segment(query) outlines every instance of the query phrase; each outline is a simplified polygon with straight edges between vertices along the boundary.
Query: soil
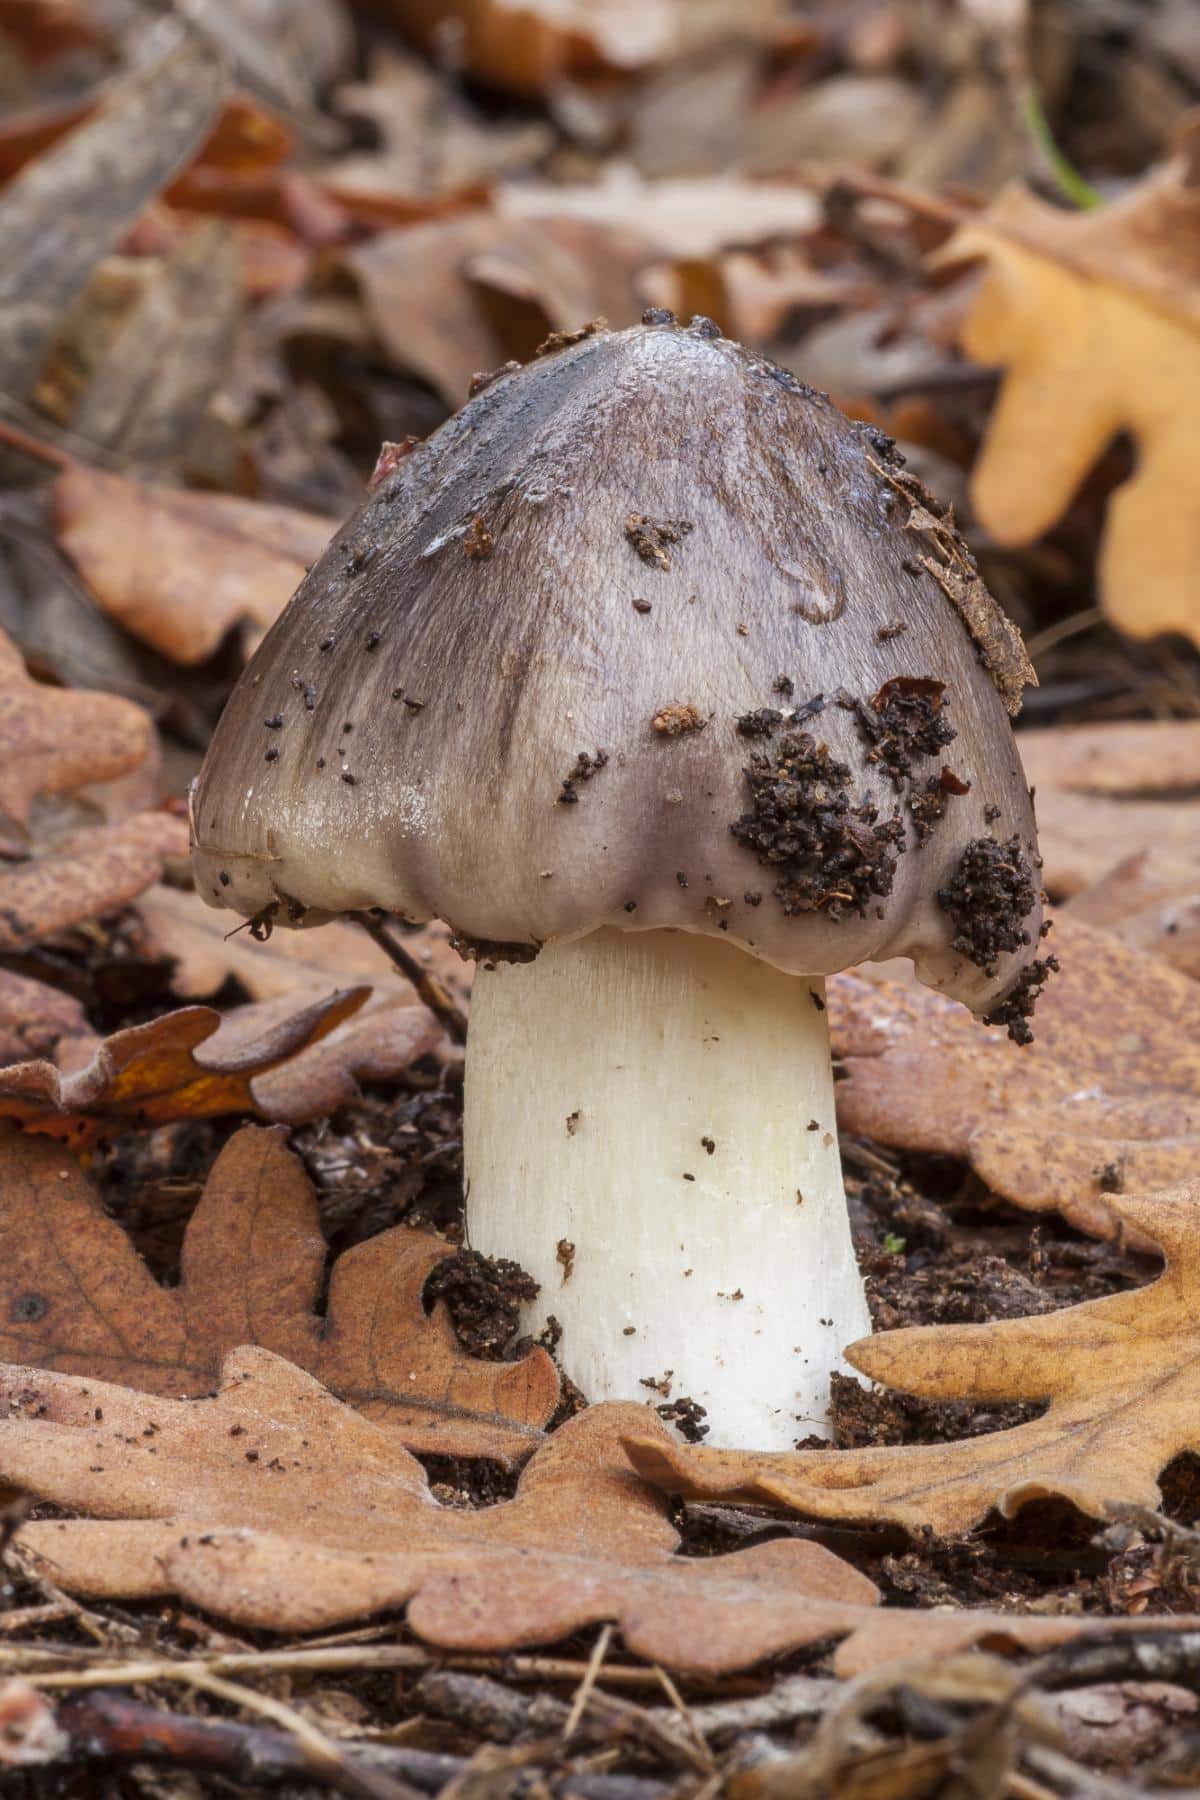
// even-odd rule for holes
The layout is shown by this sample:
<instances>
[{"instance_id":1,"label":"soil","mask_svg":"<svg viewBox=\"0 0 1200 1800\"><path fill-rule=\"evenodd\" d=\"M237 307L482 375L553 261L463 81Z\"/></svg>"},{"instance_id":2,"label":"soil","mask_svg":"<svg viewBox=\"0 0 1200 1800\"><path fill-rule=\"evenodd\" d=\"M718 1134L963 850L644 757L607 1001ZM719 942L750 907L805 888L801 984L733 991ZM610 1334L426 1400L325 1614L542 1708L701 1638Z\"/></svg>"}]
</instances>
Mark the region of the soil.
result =
<instances>
[{"instance_id":1,"label":"soil","mask_svg":"<svg viewBox=\"0 0 1200 1800\"><path fill-rule=\"evenodd\" d=\"M898 815L881 822L877 807L867 798L854 803L849 792L851 769L808 733L790 729L767 749L753 752L744 774L753 799L751 809L730 825L734 837L779 875L773 893L788 916L821 910L835 922L851 910L863 915L871 898L885 898L892 890L897 859L904 847L904 827Z\"/></svg>"}]
</instances>

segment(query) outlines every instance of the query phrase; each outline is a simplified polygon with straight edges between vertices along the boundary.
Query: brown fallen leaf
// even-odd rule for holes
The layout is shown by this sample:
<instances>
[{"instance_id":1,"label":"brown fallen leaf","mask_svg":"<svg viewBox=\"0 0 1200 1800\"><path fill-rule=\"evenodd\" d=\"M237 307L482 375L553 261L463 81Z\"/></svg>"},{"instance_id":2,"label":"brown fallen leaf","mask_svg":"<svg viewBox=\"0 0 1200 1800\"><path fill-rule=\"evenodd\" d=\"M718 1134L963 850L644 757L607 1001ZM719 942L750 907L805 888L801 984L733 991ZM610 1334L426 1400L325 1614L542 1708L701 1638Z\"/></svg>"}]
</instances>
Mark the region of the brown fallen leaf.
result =
<instances>
[{"instance_id":1,"label":"brown fallen leaf","mask_svg":"<svg viewBox=\"0 0 1200 1800\"><path fill-rule=\"evenodd\" d=\"M299 1008L249 1043L219 1042L223 1016L207 1006L183 1008L145 1024L122 1029L98 1044L89 1062L67 1074L48 1061L24 1062L0 1071L0 1118L13 1118L28 1131L53 1136L79 1147L91 1145L120 1129L229 1114L265 1112L256 1083L329 1035L364 1004L370 989L359 987L334 993ZM276 1105L289 1098L286 1082L270 1091Z\"/></svg>"},{"instance_id":2,"label":"brown fallen leaf","mask_svg":"<svg viewBox=\"0 0 1200 1800\"><path fill-rule=\"evenodd\" d=\"M474 374L489 372L509 359L527 360L551 331L573 329L600 315L617 327L634 322L643 304L634 284L638 269L656 256L655 244L632 227L596 225L568 218L531 221L501 219L494 211L478 212L379 235L342 253L341 264L359 290L375 333L396 365L425 378L453 408L461 405Z\"/></svg>"},{"instance_id":3,"label":"brown fallen leaf","mask_svg":"<svg viewBox=\"0 0 1200 1800\"><path fill-rule=\"evenodd\" d=\"M88 1054L96 1039L80 1001L57 988L9 970L0 970L0 1066L33 1058L54 1059L61 1051Z\"/></svg>"},{"instance_id":4,"label":"brown fallen leaf","mask_svg":"<svg viewBox=\"0 0 1200 1800\"><path fill-rule=\"evenodd\" d=\"M20 951L71 926L114 914L161 878L166 857L187 855L188 833L185 820L160 812L146 812L113 824L78 831L58 845L25 861L0 862L0 952Z\"/></svg>"},{"instance_id":5,"label":"brown fallen leaf","mask_svg":"<svg viewBox=\"0 0 1200 1800\"><path fill-rule=\"evenodd\" d=\"M1019 742L1023 766L1036 795L1040 845L1048 888L1056 899L1072 896L1107 876L1117 861L1141 852L1148 853L1147 876L1177 892L1191 886L1200 891L1200 807L1194 797L1200 785L1200 722L1182 720L1060 727L1020 733Z\"/></svg>"},{"instance_id":6,"label":"brown fallen leaf","mask_svg":"<svg viewBox=\"0 0 1200 1800\"><path fill-rule=\"evenodd\" d=\"M598 68L629 73L676 60L703 47L731 39L770 42L781 28L785 10L781 0L740 0L737 7L696 6L689 0L566 0L445 0L387 0L387 9L425 51L437 50L440 31L451 21L461 32L461 54L471 75L517 94L536 97L569 75L592 73Z\"/></svg>"},{"instance_id":7,"label":"brown fallen leaf","mask_svg":"<svg viewBox=\"0 0 1200 1800\"><path fill-rule=\"evenodd\" d=\"M146 762L155 743L150 717L137 705L111 695L64 690L34 681L27 673L23 659L9 638L0 630L0 816L0 834L15 846L20 841L4 831L3 819L23 827L35 796L62 793L125 775Z\"/></svg>"},{"instance_id":8,"label":"brown fallen leaf","mask_svg":"<svg viewBox=\"0 0 1200 1800\"><path fill-rule=\"evenodd\" d=\"M219 1156L184 1236L179 1286L163 1289L143 1265L124 1231L101 1209L79 1167L60 1146L4 1128L0 1146L0 1358L116 1382L152 1394L184 1398L212 1392L226 1354L237 1345L258 1344L302 1366L349 1404L415 1449L453 1456L487 1456L512 1467L536 1447L559 1398L559 1382L551 1360L541 1347L514 1363L481 1361L462 1351L444 1303L426 1314L421 1297L428 1277L454 1250L444 1240L400 1226L357 1244L334 1264L323 1318L313 1311L322 1293L327 1253L311 1183L278 1130L244 1127Z\"/></svg>"},{"instance_id":9,"label":"brown fallen leaf","mask_svg":"<svg viewBox=\"0 0 1200 1800\"><path fill-rule=\"evenodd\" d=\"M19 1537L67 1591L95 1597L156 1598L172 1594L242 1626L287 1631L313 1630L404 1607L409 1628L433 1645L480 1652L551 1643L592 1622L615 1620L629 1652L683 1672L714 1676L823 1639L841 1639L834 1666L848 1675L921 1649L933 1655L971 1646L1047 1648L1085 1634L1141 1626L1143 1621L878 1610L873 1584L821 1546L797 1538L768 1542L731 1554L695 1559L674 1556L678 1538L662 1499L633 1475L620 1446L624 1438L672 1451L664 1429L647 1407L620 1402L591 1408L558 1429L530 1459L513 1500L480 1509L443 1509L434 1504L423 1470L390 1433L352 1412L303 1372L260 1349L247 1346L226 1358L222 1389L212 1400L157 1399L92 1380L20 1367L0 1368L0 1480L90 1518L30 1522Z\"/></svg>"},{"instance_id":10,"label":"brown fallen leaf","mask_svg":"<svg viewBox=\"0 0 1200 1800\"><path fill-rule=\"evenodd\" d=\"M230 935L226 916L204 903L197 893L159 885L140 897L136 908L156 952L174 961L170 989L182 999L207 999L215 994L232 974L254 1001L304 994L315 999L338 980L371 983L377 993L383 988L411 1003L414 992L364 930L336 920L316 930L276 931L263 943L244 933ZM402 942L440 980L461 1006L469 992L472 967L450 947L450 929L435 921L415 932L404 932Z\"/></svg>"},{"instance_id":11,"label":"brown fallen leaf","mask_svg":"<svg viewBox=\"0 0 1200 1800\"><path fill-rule=\"evenodd\" d=\"M1074 896L1070 904L1071 918L1112 932L1128 944L1161 957L1194 979L1200 979L1200 869L1175 869L1163 865L1152 850L1140 850L1113 866L1108 873Z\"/></svg>"},{"instance_id":12,"label":"brown fallen leaf","mask_svg":"<svg viewBox=\"0 0 1200 1800\"><path fill-rule=\"evenodd\" d=\"M136 637L175 662L190 665L207 659L236 624L249 622L251 644L270 626L336 529L335 521L292 508L223 495L155 486L76 464L57 477L54 499L59 540L105 611ZM128 554L131 542L139 546L136 558Z\"/></svg>"},{"instance_id":13,"label":"brown fallen leaf","mask_svg":"<svg viewBox=\"0 0 1200 1800\"><path fill-rule=\"evenodd\" d=\"M1195 1186L1138 1198L1113 1199L1112 1208L1166 1254L1165 1272L1150 1286L1042 1315L977 1325L916 1327L881 1333L849 1346L846 1356L864 1375L910 1394L991 1404L1018 1400L1049 1402L1045 1415L1011 1429L952 1443L782 1454L686 1449L649 1436L626 1440L638 1472L670 1491L697 1498L735 1498L782 1505L815 1517L861 1522L888 1521L943 1533L969 1531L993 1508L1010 1519L1032 1500L1062 1497L1090 1517L1105 1517L1110 1502L1132 1502L1156 1508L1161 1498L1156 1476L1175 1455L1200 1448L1200 1235L1195 1231L1200 1188Z\"/></svg>"},{"instance_id":14,"label":"brown fallen leaf","mask_svg":"<svg viewBox=\"0 0 1200 1800\"><path fill-rule=\"evenodd\" d=\"M821 204L811 187L796 183L747 180L744 176L724 175L644 181L629 168L618 165L607 169L598 181L576 185L529 181L502 185L495 194L495 210L503 220L561 225L568 220L608 230L648 231L659 253L681 258L708 258L728 249L750 248L815 232L822 222Z\"/></svg>"},{"instance_id":15,"label":"brown fallen leaf","mask_svg":"<svg viewBox=\"0 0 1200 1800\"><path fill-rule=\"evenodd\" d=\"M1072 921L1067 911L1059 914L1050 940L1062 966L1041 997L1035 1043L1023 1049L984 1029L961 1006L929 990L859 972L833 978L828 989L831 1041L848 1074L836 1087L840 1126L887 1144L948 1154L965 1159L994 1192L1029 1210L1057 1209L1078 1229L1111 1238L1122 1230L1114 1191L1147 1191L1200 1177L1200 988L1159 958L1137 951L1106 932Z\"/></svg>"},{"instance_id":16,"label":"brown fallen leaf","mask_svg":"<svg viewBox=\"0 0 1200 1800\"><path fill-rule=\"evenodd\" d=\"M320 1039L279 1066L254 1076L251 1089L258 1114L277 1123L296 1125L321 1118L360 1098L360 1081L384 1082L394 1079L442 1041L442 1025L424 1005L417 1003L406 983L391 979L373 986L363 1007ZM285 1025L306 995L300 993L254 1003L224 1013L213 1051L225 1058ZM319 990L328 993L332 982L327 978Z\"/></svg>"},{"instance_id":17,"label":"brown fallen leaf","mask_svg":"<svg viewBox=\"0 0 1200 1800\"><path fill-rule=\"evenodd\" d=\"M960 338L968 354L983 365L1001 364L1006 372L972 482L973 507L981 524L1003 545L1029 544L1052 526L1068 506L1084 477L1117 433L1127 429L1137 441L1137 470L1110 499L1099 567L1100 603L1116 627L1139 639L1174 630L1200 642L1200 509L1191 450L1191 422L1200 406L1200 308L1196 278L1200 193L1190 179L1187 157L1153 172L1121 199L1095 211L1072 212L1051 206L1021 187L1006 191L986 213L961 226L936 261L984 260L988 272L970 302Z\"/></svg>"}]
</instances>

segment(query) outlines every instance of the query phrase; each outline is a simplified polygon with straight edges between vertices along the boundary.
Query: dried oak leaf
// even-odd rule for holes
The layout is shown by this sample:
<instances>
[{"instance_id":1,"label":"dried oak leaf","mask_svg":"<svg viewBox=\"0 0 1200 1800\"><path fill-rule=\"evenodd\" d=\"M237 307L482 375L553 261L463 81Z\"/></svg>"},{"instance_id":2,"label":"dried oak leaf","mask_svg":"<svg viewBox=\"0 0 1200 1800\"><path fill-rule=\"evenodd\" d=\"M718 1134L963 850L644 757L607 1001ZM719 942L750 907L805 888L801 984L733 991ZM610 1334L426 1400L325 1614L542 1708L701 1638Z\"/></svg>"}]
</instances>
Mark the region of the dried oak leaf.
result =
<instances>
[{"instance_id":1,"label":"dried oak leaf","mask_svg":"<svg viewBox=\"0 0 1200 1800\"><path fill-rule=\"evenodd\" d=\"M34 681L27 673L22 656L7 635L0 631L0 815L23 827L35 796L57 794L123 776L144 763L154 747L154 730L148 714L132 702L110 695L60 689Z\"/></svg>"},{"instance_id":2,"label":"dried oak leaf","mask_svg":"<svg viewBox=\"0 0 1200 1800\"><path fill-rule=\"evenodd\" d=\"M1040 841L1046 883L1054 899L1071 898L1070 917L1105 928L1138 948L1155 951L1191 977L1200 973L1200 722L1183 720L1071 726L1020 734L1024 770L1036 792Z\"/></svg>"},{"instance_id":3,"label":"dried oak leaf","mask_svg":"<svg viewBox=\"0 0 1200 1800\"><path fill-rule=\"evenodd\" d=\"M205 999L214 996L231 974L254 1000L326 993L335 980L363 982L413 1002L413 991L366 932L352 924L333 921L317 931L277 931L264 943L243 934L229 935L226 915L205 904L195 892L157 885L139 898L136 908L150 940L160 954L173 960L171 990L182 999ZM447 987L460 1005L469 993L472 966L451 950L449 928L435 921L415 932L405 931L403 945Z\"/></svg>"},{"instance_id":4,"label":"dried oak leaf","mask_svg":"<svg viewBox=\"0 0 1200 1800\"><path fill-rule=\"evenodd\" d=\"M113 824L81 830L59 845L26 861L0 862L0 952L15 952L71 926L115 913L161 878L165 858L187 854L188 834L185 821L160 812L148 812Z\"/></svg>"},{"instance_id":5,"label":"dried oak leaf","mask_svg":"<svg viewBox=\"0 0 1200 1800\"><path fill-rule=\"evenodd\" d=\"M106 613L136 637L176 663L193 666L213 653L231 628L246 620L254 642L274 621L335 530L335 521L293 508L229 496L157 486L76 464L56 478L54 500L59 540ZM130 543L139 546L136 557L129 554Z\"/></svg>"},{"instance_id":6,"label":"dried oak leaf","mask_svg":"<svg viewBox=\"0 0 1200 1800\"><path fill-rule=\"evenodd\" d=\"M104 1213L74 1161L59 1145L6 1130L0 1145L0 1358L117 1382L156 1395L183 1397L212 1393L226 1355L237 1345L258 1344L305 1368L354 1408L414 1448L449 1455L487 1456L511 1466L535 1448L559 1398L558 1378L548 1354L538 1347L515 1364L475 1360L461 1350L444 1304L425 1312L421 1297L430 1272L453 1251L443 1240L399 1226L345 1251L333 1267L324 1318L314 1312L322 1290L327 1253L312 1185L278 1130L244 1127L221 1152L185 1233L179 1286L160 1288L120 1227Z\"/></svg>"},{"instance_id":7,"label":"dried oak leaf","mask_svg":"<svg viewBox=\"0 0 1200 1800\"><path fill-rule=\"evenodd\" d=\"M0 1118L16 1119L27 1131L49 1135L83 1148L118 1130L233 1113L259 1113L272 1118L271 1101L294 1123L296 1118L284 1070L337 1029L364 1004L370 989L359 987L337 992L301 1007L248 1042L221 1042L223 1016L209 1007L185 1007L143 1025L122 1029L97 1045L88 1063L66 1073L49 1061L24 1062L0 1071ZM265 1099L259 1083L278 1071L281 1079Z\"/></svg>"},{"instance_id":8,"label":"dried oak leaf","mask_svg":"<svg viewBox=\"0 0 1200 1800\"><path fill-rule=\"evenodd\" d=\"M656 254L653 242L632 229L589 224L568 218L531 221L501 218L490 209L381 234L344 252L339 262L358 289L373 330L394 363L428 381L452 407L460 406L474 375L491 371L509 360L530 358L550 332L577 328L583 321L605 315L616 326L631 323L641 309L635 286L636 272Z\"/></svg>"},{"instance_id":9,"label":"dried oak leaf","mask_svg":"<svg viewBox=\"0 0 1200 1800\"><path fill-rule=\"evenodd\" d=\"M1127 429L1138 443L1137 469L1110 500L1099 566L1100 603L1114 624L1136 638L1177 630L1200 643L1200 510L1192 449L1192 422L1200 406L1200 305L1197 301L1197 243L1200 239L1200 189L1189 184L1186 158L1154 171L1123 198L1097 211L1071 212L1050 206L1022 188L1009 189L985 213L961 226L936 260L984 259L988 272L971 300L961 333L963 347L974 360L1006 370L971 487L978 521L1003 545L1027 544L1049 529L1067 508L1086 473L1118 432Z\"/></svg>"},{"instance_id":10,"label":"dried oak leaf","mask_svg":"<svg viewBox=\"0 0 1200 1800\"><path fill-rule=\"evenodd\" d=\"M9 970L0 970L0 1066L34 1057L47 1058L59 1056L69 1050L89 1054L96 1039L80 1001L56 988Z\"/></svg>"},{"instance_id":11,"label":"dried oak leaf","mask_svg":"<svg viewBox=\"0 0 1200 1800\"><path fill-rule=\"evenodd\" d=\"M646 1436L626 1444L638 1472L675 1494L767 1502L826 1519L891 1522L948 1533L970 1530L993 1508L1011 1518L1031 1501L1060 1496L1091 1517L1105 1517L1109 1502L1160 1503L1157 1474L1176 1454L1200 1449L1200 1236L1195 1229L1200 1190L1194 1186L1137 1199L1123 1198L1112 1206L1167 1256L1165 1271L1152 1285L1044 1315L983 1324L905 1328L857 1341L845 1354L862 1374L909 1394L991 1402L1048 1401L1046 1414L1014 1428L953 1443L777 1454L685 1448Z\"/></svg>"},{"instance_id":12,"label":"dried oak leaf","mask_svg":"<svg viewBox=\"0 0 1200 1800\"><path fill-rule=\"evenodd\" d=\"M720 1674L823 1639L841 1639L835 1666L847 1675L912 1652L915 1640L932 1655L976 1644L1045 1648L1089 1632L1140 1626L1143 1622L880 1610L870 1581L819 1545L791 1538L705 1559L676 1557L678 1538L661 1497L635 1477L620 1447L624 1438L671 1453L666 1431L644 1406L617 1402L589 1409L554 1432L529 1461L514 1499L483 1509L443 1509L433 1502L423 1470L390 1433L341 1404L311 1377L262 1349L248 1346L228 1356L215 1398L176 1402L89 1380L17 1366L0 1371L0 1480L89 1518L29 1522L20 1537L68 1591L98 1597L155 1598L172 1594L242 1626L294 1632L319 1629L403 1606L409 1627L432 1645L488 1652L553 1642L592 1622L615 1620L631 1653L699 1676Z\"/></svg>"},{"instance_id":13,"label":"dried oak leaf","mask_svg":"<svg viewBox=\"0 0 1200 1800\"><path fill-rule=\"evenodd\" d=\"M950 1154L968 1162L993 1191L1027 1210L1058 1209L1075 1227L1103 1238L1121 1234L1122 1218L1112 1201L1113 1190L1148 1191L1200 1178L1200 988L1168 964L1060 912L1050 940L1062 966L1039 1000L1036 1043L1024 1048L983 1027L959 1004L926 989L859 971L831 979L828 990L831 1040L848 1073L836 1086L841 1128L899 1147Z\"/></svg>"}]
</instances>

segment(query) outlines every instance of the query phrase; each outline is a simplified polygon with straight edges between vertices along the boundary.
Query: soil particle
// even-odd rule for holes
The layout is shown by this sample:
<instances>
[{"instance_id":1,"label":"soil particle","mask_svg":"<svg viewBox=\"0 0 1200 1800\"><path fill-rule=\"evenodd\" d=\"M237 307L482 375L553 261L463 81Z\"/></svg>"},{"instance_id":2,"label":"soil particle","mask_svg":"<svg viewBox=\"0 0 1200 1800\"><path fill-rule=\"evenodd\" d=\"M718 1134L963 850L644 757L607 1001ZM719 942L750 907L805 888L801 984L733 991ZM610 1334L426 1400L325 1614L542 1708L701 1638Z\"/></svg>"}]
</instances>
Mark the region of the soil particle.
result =
<instances>
[{"instance_id":1,"label":"soil particle","mask_svg":"<svg viewBox=\"0 0 1200 1800\"><path fill-rule=\"evenodd\" d=\"M1006 1027L1008 1036L1019 1045L1026 1046L1033 1041L1033 1033L1028 1022L1050 974L1059 972L1060 966L1057 957L1053 955L1043 959L1035 959L1022 970L1015 984L1001 1002L984 1016L984 1024Z\"/></svg>"},{"instance_id":2,"label":"soil particle","mask_svg":"<svg viewBox=\"0 0 1200 1800\"><path fill-rule=\"evenodd\" d=\"M658 1415L668 1423L674 1425L685 1440L690 1443L700 1443L711 1428L703 1422L706 1417L706 1409L688 1396L680 1396L654 1408Z\"/></svg>"},{"instance_id":3,"label":"soil particle","mask_svg":"<svg viewBox=\"0 0 1200 1800\"><path fill-rule=\"evenodd\" d=\"M449 940L451 948L465 961L475 961L483 965L532 963L539 952L540 945L479 939L460 933L453 933Z\"/></svg>"},{"instance_id":4,"label":"soil particle","mask_svg":"<svg viewBox=\"0 0 1200 1800\"><path fill-rule=\"evenodd\" d=\"M694 704L676 702L660 708L652 717L651 726L654 732L662 737L671 738L703 730L707 722Z\"/></svg>"},{"instance_id":5,"label":"soil particle","mask_svg":"<svg viewBox=\"0 0 1200 1800\"><path fill-rule=\"evenodd\" d=\"M788 916L822 910L835 921L851 911L863 914L871 897L886 897L892 889L898 856L903 846L903 825L898 816L881 822L877 807L867 798L854 805L848 791L851 770L805 732L788 731L770 751L755 751L744 773L752 794L752 809L730 826L735 839L780 875L773 892Z\"/></svg>"},{"instance_id":6,"label":"soil particle","mask_svg":"<svg viewBox=\"0 0 1200 1800\"><path fill-rule=\"evenodd\" d=\"M439 1301L446 1303L459 1342L473 1356L492 1361L512 1360L519 1326L519 1306L536 1298L540 1286L516 1262L505 1258L490 1258L472 1250L461 1249L434 1268L425 1286L424 1299L429 1308Z\"/></svg>"},{"instance_id":7,"label":"soil particle","mask_svg":"<svg viewBox=\"0 0 1200 1800\"><path fill-rule=\"evenodd\" d=\"M953 948L990 975L995 973L1000 957L1032 942L1022 923L1036 905L1037 893L1032 872L1017 835L1002 843L991 837L974 839L965 849L951 881L937 892L938 903L954 924Z\"/></svg>"},{"instance_id":8,"label":"soil particle","mask_svg":"<svg viewBox=\"0 0 1200 1800\"><path fill-rule=\"evenodd\" d=\"M600 332L608 329L608 319L603 316L597 316L580 327L569 330L554 330L537 347L534 354L539 357L577 344Z\"/></svg>"},{"instance_id":9,"label":"soil particle","mask_svg":"<svg viewBox=\"0 0 1200 1800\"><path fill-rule=\"evenodd\" d=\"M772 684L772 692L777 694L786 699L791 699L795 693L795 682L785 674L780 674Z\"/></svg>"},{"instance_id":10,"label":"soil particle","mask_svg":"<svg viewBox=\"0 0 1200 1800\"><path fill-rule=\"evenodd\" d=\"M580 751L571 770L562 782L557 804L577 804L579 798L577 786L590 780L607 765L609 758L606 750L598 749L593 753Z\"/></svg>"},{"instance_id":11,"label":"soil particle","mask_svg":"<svg viewBox=\"0 0 1200 1800\"><path fill-rule=\"evenodd\" d=\"M632 603L634 610L640 614L649 614L652 609L651 602L643 598L634 598Z\"/></svg>"},{"instance_id":12,"label":"soil particle","mask_svg":"<svg viewBox=\"0 0 1200 1800\"><path fill-rule=\"evenodd\" d=\"M472 561L487 561L493 556L495 546L494 539L481 514L476 513L463 539L463 546L466 554Z\"/></svg>"},{"instance_id":13,"label":"soil particle","mask_svg":"<svg viewBox=\"0 0 1200 1800\"><path fill-rule=\"evenodd\" d=\"M517 372L523 365L513 358L491 371L477 371L471 377L468 386L468 397L472 398L484 391L497 380L509 374Z\"/></svg>"},{"instance_id":14,"label":"soil particle","mask_svg":"<svg viewBox=\"0 0 1200 1800\"><path fill-rule=\"evenodd\" d=\"M929 778L924 787L909 792L908 809L918 845L926 843L934 828L944 815L950 798L969 794L971 784L962 781L945 765L939 776Z\"/></svg>"},{"instance_id":15,"label":"soil particle","mask_svg":"<svg viewBox=\"0 0 1200 1800\"><path fill-rule=\"evenodd\" d=\"M945 683L927 678L900 676L886 682L866 707L858 703L854 710L861 733L868 745L868 762L881 764L897 789L912 773L912 761L935 755L958 736L943 714Z\"/></svg>"},{"instance_id":16,"label":"soil particle","mask_svg":"<svg viewBox=\"0 0 1200 1800\"><path fill-rule=\"evenodd\" d=\"M739 735L749 738L770 736L783 720L784 715L777 709L765 707L740 716L736 722L736 729Z\"/></svg>"},{"instance_id":17,"label":"soil particle","mask_svg":"<svg viewBox=\"0 0 1200 1800\"><path fill-rule=\"evenodd\" d=\"M576 1253L576 1245L570 1240L563 1238L558 1241L556 1248L556 1258L563 1272L562 1281L564 1285L570 1280L573 1270Z\"/></svg>"},{"instance_id":18,"label":"soil particle","mask_svg":"<svg viewBox=\"0 0 1200 1800\"><path fill-rule=\"evenodd\" d=\"M669 571L672 566L669 549L678 544L694 529L692 523L685 520L656 520L646 515L632 513L627 516L624 528L626 537L641 560L664 571Z\"/></svg>"}]
</instances>

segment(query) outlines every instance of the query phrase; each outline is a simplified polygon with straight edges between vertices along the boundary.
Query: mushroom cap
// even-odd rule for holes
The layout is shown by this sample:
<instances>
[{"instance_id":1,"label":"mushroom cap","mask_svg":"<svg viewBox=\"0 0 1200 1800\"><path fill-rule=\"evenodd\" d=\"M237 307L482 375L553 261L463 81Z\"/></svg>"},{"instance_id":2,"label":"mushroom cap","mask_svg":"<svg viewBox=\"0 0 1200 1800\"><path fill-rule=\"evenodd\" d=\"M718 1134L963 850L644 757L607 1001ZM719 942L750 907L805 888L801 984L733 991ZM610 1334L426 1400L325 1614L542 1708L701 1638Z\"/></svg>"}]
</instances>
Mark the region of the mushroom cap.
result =
<instances>
[{"instance_id":1,"label":"mushroom cap","mask_svg":"<svg viewBox=\"0 0 1200 1800\"><path fill-rule=\"evenodd\" d=\"M1034 959L1041 920L1033 812L1007 713L1030 675L1018 635L985 593L964 546L884 438L707 322L650 314L639 328L567 334L528 366L499 374L424 443L394 458L363 509L339 533L260 646L225 709L193 797L194 875L206 901L282 924L315 923L342 912L376 907L413 921L441 917L466 943L514 956L603 927L684 929L720 935L786 971L820 976L868 959L910 956L922 979L985 1011Z\"/></svg>"}]
</instances>

